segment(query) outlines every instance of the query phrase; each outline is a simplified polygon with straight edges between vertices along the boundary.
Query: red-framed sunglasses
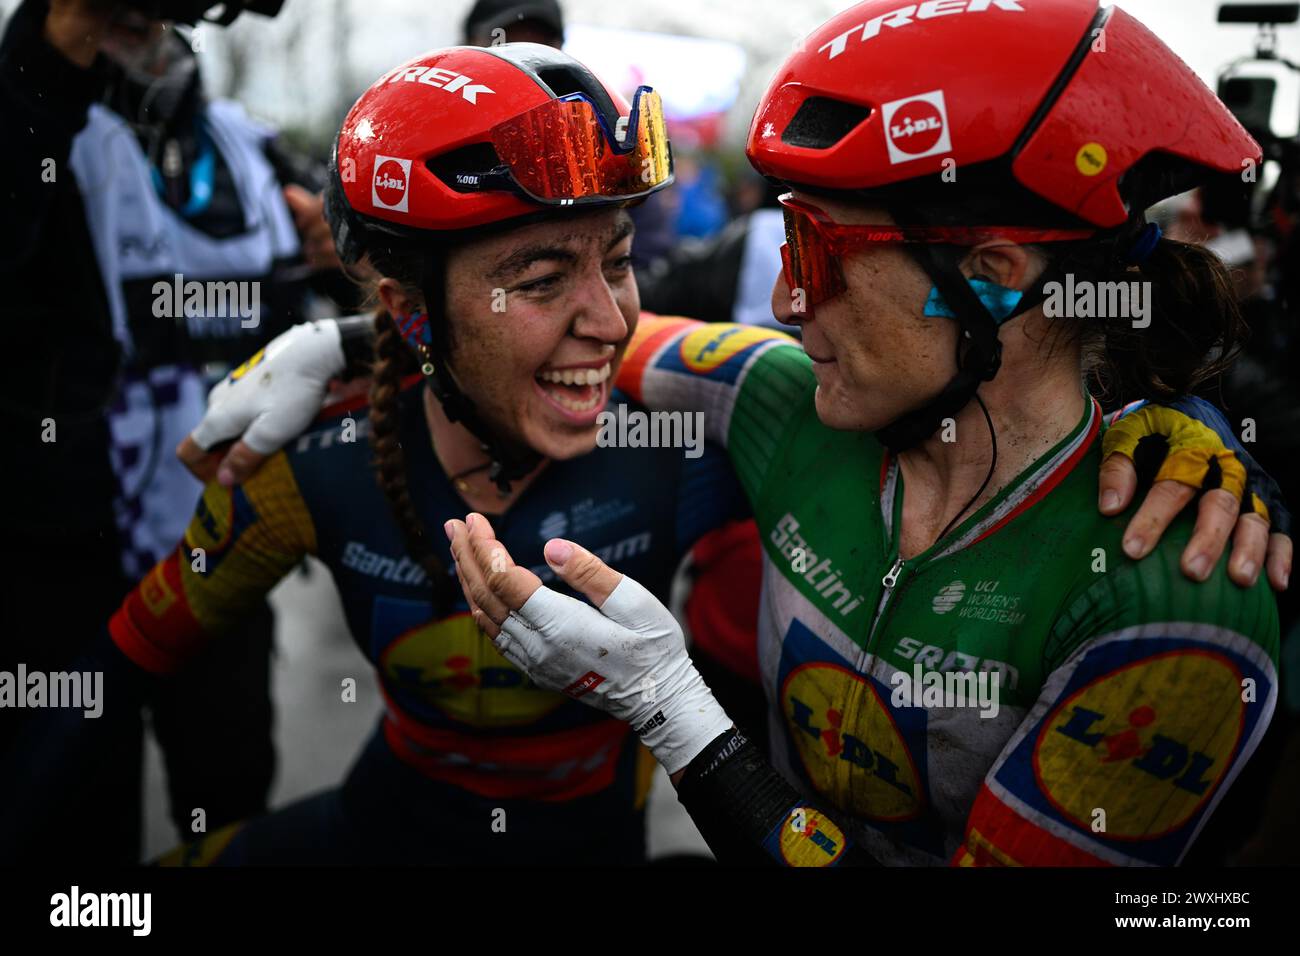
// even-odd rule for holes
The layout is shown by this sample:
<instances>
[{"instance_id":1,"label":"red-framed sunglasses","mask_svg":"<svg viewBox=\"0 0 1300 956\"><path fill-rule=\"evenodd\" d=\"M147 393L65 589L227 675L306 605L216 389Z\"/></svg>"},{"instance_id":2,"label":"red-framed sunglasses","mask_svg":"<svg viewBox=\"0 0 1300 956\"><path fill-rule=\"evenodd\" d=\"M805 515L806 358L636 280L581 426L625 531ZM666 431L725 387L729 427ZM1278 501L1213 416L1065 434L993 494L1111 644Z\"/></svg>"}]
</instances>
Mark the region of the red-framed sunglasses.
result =
<instances>
[{"instance_id":1,"label":"red-framed sunglasses","mask_svg":"<svg viewBox=\"0 0 1300 956\"><path fill-rule=\"evenodd\" d=\"M1096 234L1090 229L1043 229L1030 227L849 225L834 222L826 212L787 193L779 197L784 217L786 242L781 248L785 280L789 289L803 289L805 305L816 305L839 295L847 288L839 258L851 252L875 245L910 243L973 245L999 237L1018 244L1085 239Z\"/></svg>"}]
</instances>

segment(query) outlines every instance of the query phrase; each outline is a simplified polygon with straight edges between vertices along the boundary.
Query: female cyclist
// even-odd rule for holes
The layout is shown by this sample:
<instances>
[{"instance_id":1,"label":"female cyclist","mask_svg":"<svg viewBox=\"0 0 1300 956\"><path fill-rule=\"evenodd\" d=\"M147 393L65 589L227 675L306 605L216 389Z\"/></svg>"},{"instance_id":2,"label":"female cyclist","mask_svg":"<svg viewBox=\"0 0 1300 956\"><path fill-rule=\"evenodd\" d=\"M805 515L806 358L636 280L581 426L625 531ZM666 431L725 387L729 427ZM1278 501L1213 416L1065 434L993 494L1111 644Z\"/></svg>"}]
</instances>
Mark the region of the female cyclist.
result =
<instances>
[{"instance_id":1,"label":"female cyclist","mask_svg":"<svg viewBox=\"0 0 1300 956\"><path fill-rule=\"evenodd\" d=\"M244 615L308 553L324 560L340 588L350 630L379 675L386 715L341 788L210 835L175 856L179 862L634 862L644 858L642 804L653 765L623 724L531 682L497 653L461 606L439 527L468 506L491 512L515 553L544 571L541 543L556 533L570 534L636 571L666 599L674 567L699 535L745 506L725 457L715 450L691 457L672 447L612 448L587 456L640 310L629 258L632 228L624 206L671 184L671 166L658 96L646 88L630 105L611 95L584 66L548 46L509 44L488 49L452 48L416 58L379 79L354 105L340 132L329 202L340 247L350 262L366 256L382 302L369 407L336 407L238 488L208 485L181 546L147 575L109 622L108 635L82 669L105 671L105 715L97 721L55 717L28 735L15 772L34 778L5 812L5 859L39 852L42 821L59 823L59 794L112 755L96 750L106 727L145 692L150 679L174 673L207 644L241 626ZM234 380L259 381L269 366L260 354L234 373Z\"/></svg>"},{"instance_id":2,"label":"female cyclist","mask_svg":"<svg viewBox=\"0 0 1300 956\"><path fill-rule=\"evenodd\" d=\"M646 589L566 539L546 544L548 566L596 607L553 592L510 556L482 514L446 527L472 613L506 655L542 686L594 685L582 700L629 722L672 776L682 801L721 858L789 863L1172 864L1179 861L1264 732L1276 701L1277 616L1266 582L1232 583L1224 560L1178 570L1192 522L1183 517L1143 561L1127 557L1124 520L1097 514L1098 467L1108 449L1134 450L1130 417L1106 431L1083 377L1096 367L1123 397L1174 400L1219 368L1241 329L1224 266L1201 248L1162 239L1143 211L1162 198L1260 159L1258 146L1184 64L1129 14L1085 0L907 6L869 0L824 23L778 71L753 117L747 153L758 171L787 183L785 269L772 294L777 318L802 327L803 349L775 338L734 339L703 361L681 344L698 331L669 320L643 335L623 363L631 394L653 407L708 407L710 436L726 445L756 516L765 555L758 655L774 731L769 763L737 730L694 673L672 617ZM1058 308L1053 282L1152 293L1146 315ZM1263 535L1263 520L1250 514L1246 534Z\"/></svg>"}]
</instances>

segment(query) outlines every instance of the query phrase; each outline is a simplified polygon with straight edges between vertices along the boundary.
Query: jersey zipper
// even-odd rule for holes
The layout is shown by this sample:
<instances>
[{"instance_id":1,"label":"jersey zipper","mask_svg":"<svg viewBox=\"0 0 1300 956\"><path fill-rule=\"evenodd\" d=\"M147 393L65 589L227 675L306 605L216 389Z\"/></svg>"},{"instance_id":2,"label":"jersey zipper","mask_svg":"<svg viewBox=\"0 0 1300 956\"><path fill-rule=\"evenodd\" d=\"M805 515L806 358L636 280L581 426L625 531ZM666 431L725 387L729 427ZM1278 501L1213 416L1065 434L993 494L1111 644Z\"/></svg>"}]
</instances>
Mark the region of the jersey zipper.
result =
<instances>
[{"instance_id":1,"label":"jersey zipper","mask_svg":"<svg viewBox=\"0 0 1300 956\"><path fill-rule=\"evenodd\" d=\"M875 643L874 639L887 610L891 599L903 574L907 562L899 556L895 548L893 563L881 579L882 591L868 636L865 649L866 654L872 653Z\"/></svg>"},{"instance_id":2,"label":"jersey zipper","mask_svg":"<svg viewBox=\"0 0 1300 956\"><path fill-rule=\"evenodd\" d=\"M875 653L877 635L880 631L895 596L902 590L902 586L931 563L932 559L959 533L968 527L996 501L1001 500L1022 486L1022 482L1017 480L1009 484L952 530L912 558L905 560L900 556L903 496L901 473L894 484L893 514L889 558L892 562L881 579L882 591L863 652L863 659ZM1087 427L1092 406L1085 408L1084 418L1072 433L1062 443L1072 440L1077 432Z\"/></svg>"}]
</instances>

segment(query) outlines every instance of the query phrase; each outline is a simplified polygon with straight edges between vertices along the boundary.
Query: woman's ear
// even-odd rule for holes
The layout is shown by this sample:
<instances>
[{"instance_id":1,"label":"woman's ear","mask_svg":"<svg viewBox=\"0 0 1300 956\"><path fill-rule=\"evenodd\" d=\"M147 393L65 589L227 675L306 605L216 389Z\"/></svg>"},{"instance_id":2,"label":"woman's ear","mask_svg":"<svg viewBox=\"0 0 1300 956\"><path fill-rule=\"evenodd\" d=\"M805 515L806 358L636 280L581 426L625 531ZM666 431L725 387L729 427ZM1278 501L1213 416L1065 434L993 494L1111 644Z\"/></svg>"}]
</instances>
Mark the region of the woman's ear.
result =
<instances>
[{"instance_id":1,"label":"woman's ear","mask_svg":"<svg viewBox=\"0 0 1300 956\"><path fill-rule=\"evenodd\" d=\"M392 278L385 277L379 281L378 292L380 300L388 314L394 316L408 316L423 309L423 303L421 297L409 295L401 283Z\"/></svg>"},{"instance_id":2,"label":"woman's ear","mask_svg":"<svg viewBox=\"0 0 1300 956\"><path fill-rule=\"evenodd\" d=\"M1012 289L1027 290L1042 272L1044 265L1041 257L1029 247L995 239L979 244L971 249L962 265L962 270L968 277L982 275L995 284Z\"/></svg>"}]
</instances>

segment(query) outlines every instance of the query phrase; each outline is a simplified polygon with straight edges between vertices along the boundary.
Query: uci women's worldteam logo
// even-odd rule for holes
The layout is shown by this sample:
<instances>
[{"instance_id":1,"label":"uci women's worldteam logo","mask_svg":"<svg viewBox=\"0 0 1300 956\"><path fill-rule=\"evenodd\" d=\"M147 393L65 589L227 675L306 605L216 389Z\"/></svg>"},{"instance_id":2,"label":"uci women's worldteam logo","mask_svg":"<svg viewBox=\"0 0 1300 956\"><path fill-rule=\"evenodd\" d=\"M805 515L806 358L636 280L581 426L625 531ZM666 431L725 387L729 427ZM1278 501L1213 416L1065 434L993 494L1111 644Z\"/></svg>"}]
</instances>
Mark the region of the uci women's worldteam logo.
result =
<instances>
[{"instance_id":1,"label":"uci women's worldteam logo","mask_svg":"<svg viewBox=\"0 0 1300 956\"><path fill-rule=\"evenodd\" d=\"M1238 750L1247 715L1242 696L1242 673L1229 657L1209 649L1191 648L1156 654L1112 670L1084 685L1060 703L1044 722L1034 745L1033 769L1041 790L1058 811L1084 830L1091 827L1097 807L1106 810L1106 835L1113 839L1152 839L1180 828L1213 795Z\"/></svg>"},{"instance_id":2,"label":"uci women's worldteam logo","mask_svg":"<svg viewBox=\"0 0 1300 956\"><path fill-rule=\"evenodd\" d=\"M919 816L924 803L921 777L889 706L869 680L840 665L822 660L797 665L787 676L781 688L781 704L787 727L806 773L816 790L854 815L881 822L902 822Z\"/></svg>"}]
</instances>

